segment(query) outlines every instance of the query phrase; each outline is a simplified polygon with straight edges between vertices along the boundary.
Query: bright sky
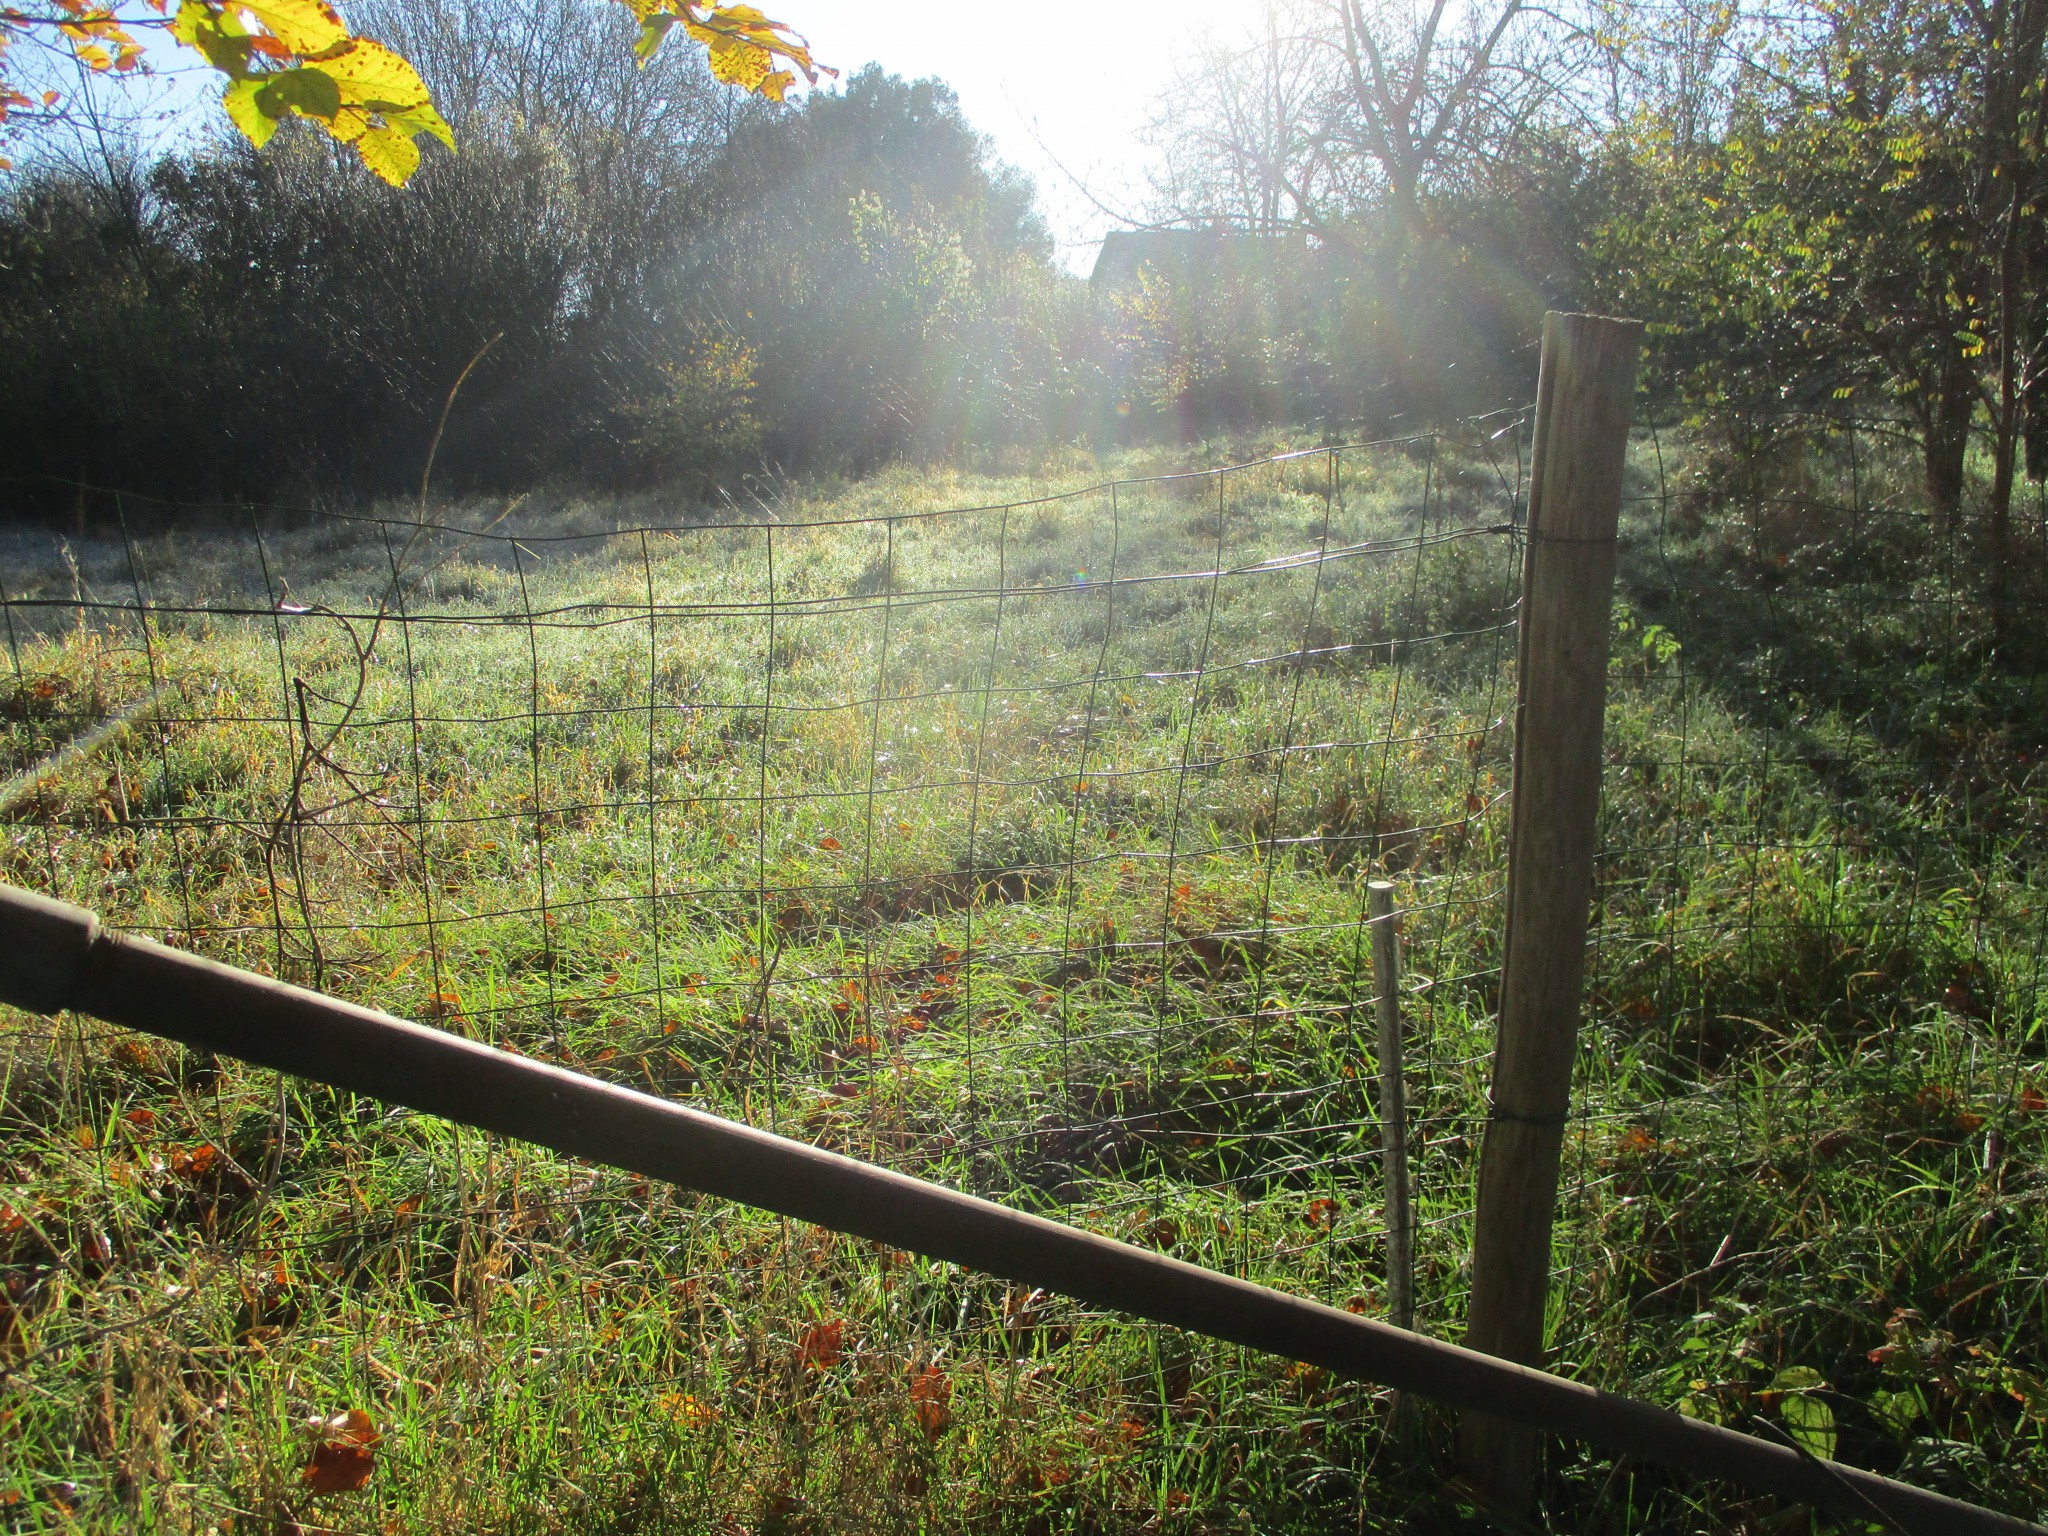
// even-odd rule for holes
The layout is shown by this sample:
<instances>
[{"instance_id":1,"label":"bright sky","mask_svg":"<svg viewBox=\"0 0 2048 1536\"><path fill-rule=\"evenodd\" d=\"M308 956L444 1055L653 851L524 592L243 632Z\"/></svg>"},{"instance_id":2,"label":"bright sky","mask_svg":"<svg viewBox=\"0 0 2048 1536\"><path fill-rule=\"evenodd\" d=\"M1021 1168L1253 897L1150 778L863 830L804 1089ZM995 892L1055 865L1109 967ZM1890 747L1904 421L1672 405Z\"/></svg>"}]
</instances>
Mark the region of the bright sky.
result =
<instances>
[{"instance_id":1,"label":"bright sky","mask_svg":"<svg viewBox=\"0 0 2048 1536\"><path fill-rule=\"evenodd\" d=\"M968 121L992 138L1000 157L1032 176L1064 264L1082 273L1091 268L1102 233L1127 221L1102 207L1136 217L1142 213L1148 152L1140 141L1181 61L1209 33L1229 35L1245 23L1244 0L1099 0L1084 9L984 0L757 0L763 10L809 38L815 58L849 76L870 60L905 78L937 76L956 90ZM157 89L122 93L131 107L145 94L166 109L165 132L191 131L195 98L211 101L218 80L188 54L152 35L152 55L165 77Z\"/></svg>"},{"instance_id":2,"label":"bright sky","mask_svg":"<svg viewBox=\"0 0 2048 1536\"><path fill-rule=\"evenodd\" d=\"M1225 32L1247 11L1241 0L1101 0L1089 6L1048 6L985 0L757 0L767 12L809 38L816 58L848 75L870 60L903 77L938 76L956 90L967 119L993 139L1002 158L1032 175L1065 263L1082 272L1091 267L1102 232L1123 222L1098 210L1074 183L1078 178L1102 203L1137 214L1144 190L1145 150L1138 135L1153 117L1178 61L1209 30Z\"/></svg>"}]
</instances>

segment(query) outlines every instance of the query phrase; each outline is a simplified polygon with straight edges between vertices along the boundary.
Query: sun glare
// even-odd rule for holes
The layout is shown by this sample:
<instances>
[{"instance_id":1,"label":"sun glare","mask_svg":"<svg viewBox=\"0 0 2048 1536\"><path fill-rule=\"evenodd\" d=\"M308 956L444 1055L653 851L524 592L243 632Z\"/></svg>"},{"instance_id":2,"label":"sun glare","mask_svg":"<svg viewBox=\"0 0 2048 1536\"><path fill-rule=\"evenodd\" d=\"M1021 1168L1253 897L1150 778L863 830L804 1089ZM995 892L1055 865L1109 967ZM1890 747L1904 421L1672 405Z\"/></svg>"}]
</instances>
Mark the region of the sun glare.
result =
<instances>
[{"instance_id":1,"label":"sun glare","mask_svg":"<svg viewBox=\"0 0 2048 1536\"><path fill-rule=\"evenodd\" d=\"M865 0L783 0L775 15L809 37L816 56L847 75L871 60L905 77L936 75L953 87L970 122L992 138L1000 156L1033 177L1065 264L1085 271L1103 232L1142 211L1147 155L1143 134L1183 59L1208 35L1227 35L1248 14L1246 6L1221 0L1123 0L1090 8L1083 29L1069 20L1074 14L1032 7L923 0L878 7Z\"/></svg>"}]
</instances>

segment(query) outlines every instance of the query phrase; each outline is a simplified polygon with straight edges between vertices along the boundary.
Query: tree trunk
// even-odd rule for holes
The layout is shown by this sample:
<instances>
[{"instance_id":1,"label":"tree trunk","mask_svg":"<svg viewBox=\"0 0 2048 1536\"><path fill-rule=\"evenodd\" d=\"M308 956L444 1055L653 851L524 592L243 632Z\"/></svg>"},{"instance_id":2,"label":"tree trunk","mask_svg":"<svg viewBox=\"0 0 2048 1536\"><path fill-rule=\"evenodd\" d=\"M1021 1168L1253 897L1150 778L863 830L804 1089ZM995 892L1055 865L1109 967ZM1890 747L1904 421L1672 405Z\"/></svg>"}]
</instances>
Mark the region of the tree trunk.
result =
<instances>
[{"instance_id":1,"label":"tree trunk","mask_svg":"<svg viewBox=\"0 0 2048 1536\"><path fill-rule=\"evenodd\" d=\"M2036 483L2048 478L2048 229L2040 201L2048 191L2048 114L2048 90L2036 83L2030 135L2019 156L2016 177L2025 176L2034 188L2021 225L2026 234L2021 253L2017 338L2020 360L2020 414L2025 437L2025 474ZM2020 66L2034 83L2041 81L2043 52L2048 49L2048 5L2038 0L2030 9L2020 51Z\"/></svg>"},{"instance_id":2,"label":"tree trunk","mask_svg":"<svg viewBox=\"0 0 2048 1536\"><path fill-rule=\"evenodd\" d=\"M2036 84L2048 21L2048 0L2023 0L2009 10L2004 64L1987 91L1987 128L1997 160L1996 171L2008 188L1998 267L1998 384L1994 424L1994 478L1989 511L1988 592L1992 609L1994 649L2003 649L2008 627L2008 571L2012 500L2021 427L2023 353L2021 340L2025 257L2023 239L2032 177L2024 161L2023 114L2027 91Z\"/></svg>"},{"instance_id":3,"label":"tree trunk","mask_svg":"<svg viewBox=\"0 0 2048 1536\"><path fill-rule=\"evenodd\" d=\"M2011 510L2020 427L2020 337L2021 223L2025 209L2025 192L2015 177L2013 181L2001 254L1999 386L1994 451L1994 480L1990 506L1988 594L1992 610L1994 650L2003 650L2008 628L2008 564L2010 548Z\"/></svg>"},{"instance_id":4,"label":"tree trunk","mask_svg":"<svg viewBox=\"0 0 2048 1536\"><path fill-rule=\"evenodd\" d=\"M1943 338L1944 353L1924 442L1924 459L1927 490L1940 526L1945 533L1955 527L1961 508L1969 430L1976 400L1976 383L1970 363L1952 339Z\"/></svg>"},{"instance_id":5,"label":"tree trunk","mask_svg":"<svg viewBox=\"0 0 2048 1536\"><path fill-rule=\"evenodd\" d=\"M2028 479L2038 482L2048 478L2048 379L2042 378L2037 370L2027 381L2023 392L2026 439L2025 469Z\"/></svg>"}]
</instances>

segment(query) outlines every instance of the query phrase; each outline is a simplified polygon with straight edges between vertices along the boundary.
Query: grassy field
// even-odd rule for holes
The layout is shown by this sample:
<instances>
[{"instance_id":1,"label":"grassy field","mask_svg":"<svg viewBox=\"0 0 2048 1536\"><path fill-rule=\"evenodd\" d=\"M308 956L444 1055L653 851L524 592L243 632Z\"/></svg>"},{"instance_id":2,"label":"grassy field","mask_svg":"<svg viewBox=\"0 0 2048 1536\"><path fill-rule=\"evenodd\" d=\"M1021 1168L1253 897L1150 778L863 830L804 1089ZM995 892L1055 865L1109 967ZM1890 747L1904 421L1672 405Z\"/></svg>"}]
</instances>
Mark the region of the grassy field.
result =
<instances>
[{"instance_id":1,"label":"grassy field","mask_svg":"<svg viewBox=\"0 0 2048 1536\"><path fill-rule=\"evenodd\" d=\"M79 534L0 533L13 672L4 693L5 878L80 901L139 931L1365 1312L1384 1305L1364 879L1394 879L1404 908L1423 1331L1459 1334L1501 919L1516 581L1514 431L1484 442L1399 444L1055 495L1104 473L1082 463L1014 479L900 472L691 527L651 504L437 510L442 526L128 505ZM20 1530L1311 1532L1478 1528L1451 1474L1446 1417L1393 1414L1386 1394L852 1241L95 1025L11 1016L0 1039L0 1518ZM2025 656L1986 656L1968 556L1930 555L1925 523L1881 493L1888 470L1823 450L1769 486L1742 489L1643 444L1618 618L1598 936L1553 1313L1561 1369L2029 1515L2048 1509L2044 1047L2038 1009L2042 725ZM1805 1530L1806 1514L1560 1447L1546 1470L1543 1520L1569 1532ZM127 730L48 770L61 745L114 714Z\"/></svg>"}]
</instances>

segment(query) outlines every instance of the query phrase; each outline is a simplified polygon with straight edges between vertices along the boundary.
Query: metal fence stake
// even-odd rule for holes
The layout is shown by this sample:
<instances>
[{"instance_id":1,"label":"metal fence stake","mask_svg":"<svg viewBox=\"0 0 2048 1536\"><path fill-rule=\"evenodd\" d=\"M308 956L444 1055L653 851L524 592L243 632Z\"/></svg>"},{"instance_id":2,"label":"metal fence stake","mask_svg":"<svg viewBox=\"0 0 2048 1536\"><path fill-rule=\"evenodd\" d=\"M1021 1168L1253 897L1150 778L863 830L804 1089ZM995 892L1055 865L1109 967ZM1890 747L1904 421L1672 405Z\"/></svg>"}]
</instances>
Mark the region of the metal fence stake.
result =
<instances>
[{"instance_id":1,"label":"metal fence stake","mask_svg":"<svg viewBox=\"0 0 2048 1536\"><path fill-rule=\"evenodd\" d=\"M1412 1329L1414 1312L1414 1221L1410 1195L1401 1008L1399 994L1400 950L1392 883L1377 880L1368 886L1368 911L1373 938L1384 1187L1384 1216L1387 1232L1387 1271L1388 1317L1397 1328Z\"/></svg>"},{"instance_id":2,"label":"metal fence stake","mask_svg":"<svg viewBox=\"0 0 2048 1536\"><path fill-rule=\"evenodd\" d=\"M1489 1116L1478 1179L1467 1347L1534 1366L1542 1360L1560 1158L1576 1050L1595 851L1617 531L1641 326L1638 322L1552 312L1544 320L1520 623L1512 817L1499 1018ZM1466 1475L1496 1503L1514 1512L1526 1508L1534 1485L1536 1432L1486 1414L1468 1413L1461 1424L1461 1458Z\"/></svg>"}]
</instances>

